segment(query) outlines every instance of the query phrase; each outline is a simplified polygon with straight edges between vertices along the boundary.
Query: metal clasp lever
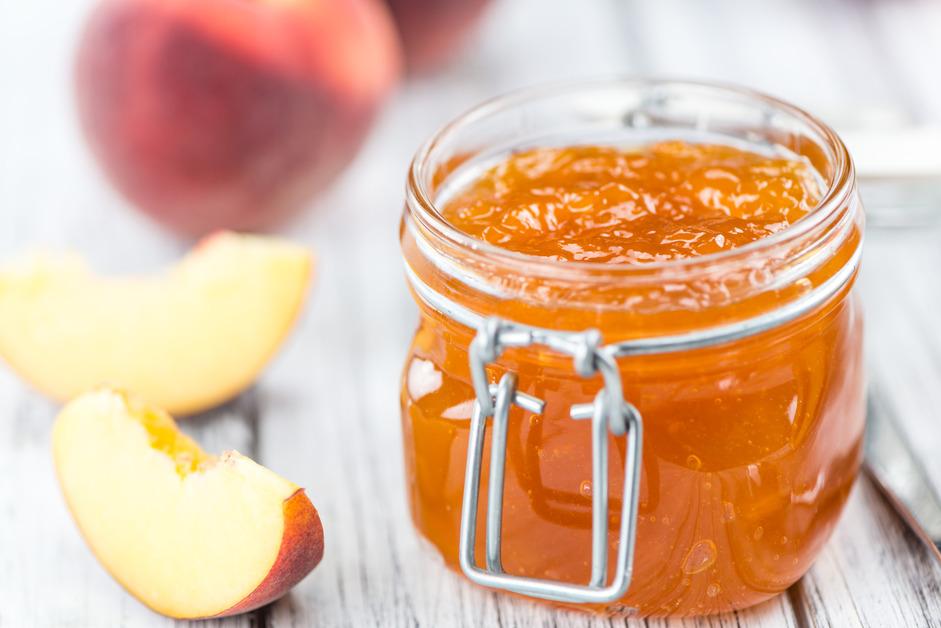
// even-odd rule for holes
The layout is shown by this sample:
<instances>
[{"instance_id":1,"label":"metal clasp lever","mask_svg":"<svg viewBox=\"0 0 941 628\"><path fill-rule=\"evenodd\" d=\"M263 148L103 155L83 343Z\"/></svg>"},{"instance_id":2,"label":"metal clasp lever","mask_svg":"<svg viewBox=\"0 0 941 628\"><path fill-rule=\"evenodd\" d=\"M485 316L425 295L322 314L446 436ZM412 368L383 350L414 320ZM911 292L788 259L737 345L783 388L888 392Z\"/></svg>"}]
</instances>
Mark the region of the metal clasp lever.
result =
<instances>
[{"instance_id":1,"label":"metal clasp lever","mask_svg":"<svg viewBox=\"0 0 941 628\"><path fill-rule=\"evenodd\" d=\"M600 346L600 335L595 330L579 333L560 332L517 325L490 318L483 322L469 350L471 370L476 396L471 422L461 519L460 562L464 574L476 584L549 600L574 603L611 603L624 596L631 582L635 538L642 439L642 422L639 412L623 398L620 374L612 353ZM592 419L592 565L590 581L585 585L509 575L504 572L501 560L501 541L507 434L510 406L515 405L539 415L544 409L544 401L517 391L517 379L514 373L505 373L495 387L487 382L486 366L497 359L505 348L526 346L539 344L574 357L576 372L586 377L600 371L605 384L592 403L574 405L570 411L571 419ZM608 567L608 429L617 435L625 434L627 441L620 532L614 579L605 585ZM486 527L486 569L476 565L475 548L481 469L487 418L492 418L492 434Z\"/></svg>"}]
</instances>

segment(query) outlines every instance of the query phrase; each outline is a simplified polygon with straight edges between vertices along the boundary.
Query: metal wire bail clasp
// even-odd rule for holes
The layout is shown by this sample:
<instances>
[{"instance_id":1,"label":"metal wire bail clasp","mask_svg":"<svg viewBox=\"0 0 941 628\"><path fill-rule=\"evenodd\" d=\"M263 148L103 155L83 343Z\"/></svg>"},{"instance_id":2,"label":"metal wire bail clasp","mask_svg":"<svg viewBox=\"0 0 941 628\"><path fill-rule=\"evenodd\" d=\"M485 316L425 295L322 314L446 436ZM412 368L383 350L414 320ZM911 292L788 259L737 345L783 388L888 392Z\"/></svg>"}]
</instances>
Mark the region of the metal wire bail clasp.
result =
<instances>
[{"instance_id":1,"label":"metal wire bail clasp","mask_svg":"<svg viewBox=\"0 0 941 628\"><path fill-rule=\"evenodd\" d=\"M464 574L476 584L549 600L574 603L611 603L624 596L631 582L635 538L642 439L642 424L639 412L624 400L620 375L613 352L600 345L600 334L595 330L578 333L552 331L504 322L495 317L483 320L469 349L470 366L476 398L471 422L461 519L460 562ZM488 383L486 365L497 360L505 348L530 346L536 343L573 357L575 370L585 378L600 372L605 384L592 403L574 405L570 410L571 419L592 419L592 565L590 581L585 585L509 575L504 572L501 560L501 539L507 434L510 408L513 404L537 415L543 411L544 401L517 391L517 375L506 372L495 386ZM614 579L606 585L608 565L608 431L627 438L623 499ZM487 418L492 418L492 437L486 525L486 569L476 565L475 548L481 469Z\"/></svg>"}]
</instances>

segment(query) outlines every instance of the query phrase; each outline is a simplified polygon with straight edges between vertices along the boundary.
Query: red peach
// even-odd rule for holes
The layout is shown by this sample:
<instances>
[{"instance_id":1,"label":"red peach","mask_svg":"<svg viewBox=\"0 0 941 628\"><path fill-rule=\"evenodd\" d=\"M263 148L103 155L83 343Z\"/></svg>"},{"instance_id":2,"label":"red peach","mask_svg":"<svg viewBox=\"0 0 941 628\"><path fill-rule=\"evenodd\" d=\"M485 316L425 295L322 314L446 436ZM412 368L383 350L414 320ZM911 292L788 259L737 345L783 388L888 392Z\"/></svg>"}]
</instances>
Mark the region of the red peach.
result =
<instances>
[{"instance_id":1,"label":"red peach","mask_svg":"<svg viewBox=\"0 0 941 628\"><path fill-rule=\"evenodd\" d=\"M350 162L365 137L378 108L399 75L401 60L394 28L385 8L372 0L105 0L90 17L78 52L76 82L80 118L92 148L110 179L125 196L159 221L179 231L197 236L218 228L251 229L269 226L305 205Z\"/></svg>"},{"instance_id":2,"label":"red peach","mask_svg":"<svg viewBox=\"0 0 941 628\"><path fill-rule=\"evenodd\" d=\"M448 61L460 48L478 21L489 0L386 0L398 28L406 60L410 70L417 72L423 72L435 69Z\"/></svg>"}]
</instances>

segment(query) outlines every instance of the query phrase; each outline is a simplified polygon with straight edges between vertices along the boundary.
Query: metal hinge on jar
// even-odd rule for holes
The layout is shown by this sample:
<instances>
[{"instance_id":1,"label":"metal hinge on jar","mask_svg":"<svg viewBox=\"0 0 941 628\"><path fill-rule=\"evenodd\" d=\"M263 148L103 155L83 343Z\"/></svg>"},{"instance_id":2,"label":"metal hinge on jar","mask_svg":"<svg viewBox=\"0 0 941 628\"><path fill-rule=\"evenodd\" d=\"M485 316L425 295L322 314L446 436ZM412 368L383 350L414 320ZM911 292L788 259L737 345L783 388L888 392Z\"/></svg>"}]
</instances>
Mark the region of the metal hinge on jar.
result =
<instances>
[{"instance_id":1,"label":"metal hinge on jar","mask_svg":"<svg viewBox=\"0 0 941 628\"><path fill-rule=\"evenodd\" d=\"M579 333L557 332L508 323L494 317L483 321L469 350L471 372L476 395L469 440L460 532L460 564L465 575L477 584L550 600L574 603L610 603L624 596L631 582L637 515L642 438L642 422L639 412L624 400L619 370L611 352L600 346L600 333L594 330ZM605 384L592 403L574 405L570 410L571 419L592 419L592 559L590 581L583 585L510 575L504 572L501 560L501 541L507 434L510 406L515 405L539 415L545 406L543 401L518 391L516 374L506 372L495 386L488 383L486 365L497 360L505 348L538 345L572 356L576 372L586 378L600 372ZM606 583L608 568L608 430L627 439L620 532L613 581ZM486 524L486 567L477 566L475 548L480 482L487 419L492 419L492 436Z\"/></svg>"}]
</instances>

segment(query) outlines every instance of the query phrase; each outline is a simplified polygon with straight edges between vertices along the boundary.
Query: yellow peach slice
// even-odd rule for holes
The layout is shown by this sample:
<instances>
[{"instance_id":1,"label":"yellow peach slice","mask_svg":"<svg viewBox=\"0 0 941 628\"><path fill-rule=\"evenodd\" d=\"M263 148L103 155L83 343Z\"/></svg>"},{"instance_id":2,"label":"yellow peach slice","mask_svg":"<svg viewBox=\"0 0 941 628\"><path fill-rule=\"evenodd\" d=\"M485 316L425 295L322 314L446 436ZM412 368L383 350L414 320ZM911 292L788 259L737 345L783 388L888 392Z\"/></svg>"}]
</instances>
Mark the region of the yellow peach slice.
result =
<instances>
[{"instance_id":1,"label":"yellow peach slice","mask_svg":"<svg viewBox=\"0 0 941 628\"><path fill-rule=\"evenodd\" d=\"M75 521L95 555L119 583L151 609L174 618L202 618L246 612L279 598L318 565L323 553L323 532L319 515L301 488L232 450L218 457L207 454L179 430L169 415L117 391L103 389L85 394L66 405L57 418L53 432L54 459L61 488Z\"/></svg>"},{"instance_id":2,"label":"yellow peach slice","mask_svg":"<svg viewBox=\"0 0 941 628\"><path fill-rule=\"evenodd\" d=\"M105 384L130 389L141 397L176 414L191 414L224 402L251 384L287 335L303 303L309 281L312 263L308 250L276 239L223 232L210 237L165 273L146 277L98 277L74 256L33 255L0 270L0 356L36 388L62 402L92 387Z\"/></svg>"}]
</instances>

